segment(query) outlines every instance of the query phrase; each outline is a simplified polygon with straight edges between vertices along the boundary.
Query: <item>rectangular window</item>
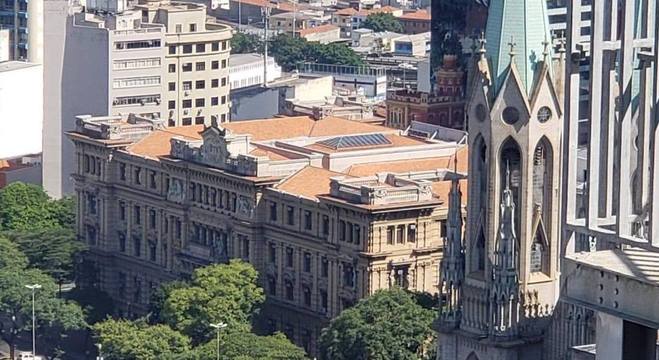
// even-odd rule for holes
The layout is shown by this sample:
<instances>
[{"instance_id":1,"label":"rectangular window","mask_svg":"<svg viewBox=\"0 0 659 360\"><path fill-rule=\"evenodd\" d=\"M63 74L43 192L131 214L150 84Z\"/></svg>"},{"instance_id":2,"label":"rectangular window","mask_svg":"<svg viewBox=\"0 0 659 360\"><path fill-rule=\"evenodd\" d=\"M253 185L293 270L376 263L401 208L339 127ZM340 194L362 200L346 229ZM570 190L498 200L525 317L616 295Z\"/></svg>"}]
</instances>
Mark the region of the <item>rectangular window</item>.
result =
<instances>
[{"instance_id":1,"label":"rectangular window","mask_svg":"<svg viewBox=\"0 0 659 360\"><path fill-rule=\"evenodd\" d=\"M286 249L286 266L292 268L294 263L293 258L294 251L292 248L288 247Z\"/></svg>"},{"instance_id":2,"label":"rectangular window","mask_svg":"<svg viewBox=\"0 0 659 360\"><path fill-rule=\"evenodd\" d=\"M393 226L388 226L386 232L386 238L387 244L392 245L394 242L394 235L395 227Z\"/></svg>"},{"instance_id":3,"label":"rectangular window","mask_svg":"<svg viewBox=\"0 0 659 360\"><path fill-rule=\"evenodd\" d=\"M226 68L227 66L227 60L225 59L223 59L221 63L222 63L222 69Z\"/></svg>"},{"instance_id":4,"label":"rectangular window","mask_svg":"<svg viewBox=\"0 0 659 360\"><path fill-rule=\"evenodd\" d=\"M160 80L161 82L160 76L148 76L144 77L137 77L125 78L117 79L113 80L113 89L142 87L160 85Z\"/></svg>"},{"instance_id":5,"label":"rectangular window","mask_svg":"<svg viewBox=\"0 0 659 360\"><path fill-rule=\"evenodd\" d=\"M189 25L189 31L192 32L196 32L197 30L197 25L194 23L190 24Z\"/></svg>"},{"instance_id":6,"label":"rectangular window","mask_svg":"<svg viewBox=\"0 0 659 360\"><path fill-rule=\"evenodd\" d=\"M327 258L325 257L323 257L321 261L321 277L326 278L328 277L329 273L329 263Z\"/></svg>"},{"instance_id":7,"label":"rectangular window","mask_svg":"<svg viewBox=\"0 0 659 360\"><path fill-rule=\"evenodd\" d=\"M215 60L213 61L212 61L211 65L211 69L213 69L214 70L219 68L219 61Z\"/></svg>"},{"instance_id":8,"label":"rectangular window","mask_svg":"<svg viewBox=\"0 0 659 360\"><path fill-rule=\"evenodd\" d=\"M221 104L224 104L222 105L226 104L226 96L222 95L224 96L221 96Z\"/></svg>"},{"instance_id":9,"label":"rectangular window","mask_svg":"<svg viewBox=\"0 0 659 360\"><path fill-rule=\"evenodd\" d=\"M270 204L270 221L277 221L277 203L273 202L271 203Z\"/></svg>"},{"instance_id":10,"label":"rectangular window","mask_svg":"<svg viewBox=\"0 0 659 360\"><path fill-rule=\"evenodd\" d=\"M175 73L176 71L176 64L169 64L168 67L168 72L171 73Z\"/></svg>"},{"instance_id":11,"label":"rectangular window","mask_svg":"<svg viewBox=\"0 0 659 360\"><path fill-rule=\"evenodd\" d=\"M192 63L184 63L182 66L182 71L185 72L191 72L192 70Z\"/></svg>"},{"instance_id":12,"label":"rectangular window","mask_svg":"<svg viewBox=\"0 0 659 360\"><path fill-rule=\"evenodd\" d=\"M192 45L190 44L187 44L183 45L183 52L184 54L188 54L192 53Z\"/></svg>"},{"instance_id":13,"label":"rectangular window","mask_svg":"<svg viewBox=\"0 0 659 360\"><path fill-rule=\"evenodd\" d=\"M184 81L182 84L183 89L184 91L193 89L192 88L192 81Z\"/></svg>"},{"instance_id":14,"label":"rectangular window","mask_svg":"<svg viewBox=\"0 0 659 360\"><path fill-rule=\"evenodd\" d=\"M172 100L168 101L168 109L171 110L175 109L176 107L176 102L175 100Z\"/></svg>"},{"instance_id":15,"label":"rectangular window","mask_svg":"<svg viewBox=\"0 0 659 360\"><path fill-rule=\"evenodd\" d=\"M196 44L196 50L195 48L196 53L204 53L205 51L205 44L201 43L203 44Z\"/></svg>"},{"instance_id":16,"label":"rectangular window","mask_svg":"<svg viewBox=\"0 0 659 360\"><path fill-rule=\"evenodd\" d=\"M447 237L447 220L441 220L440 223L440 237L445 238Z\"/></svg>"},{"instance_id":17,"label":"rectangular window","mask_svg":"<svg viewBox=\"0 0 659 360\"><path fill-rule=\"evenodd\" d=\"M134 170L134 183L137 185L141 185L141 169L140 167L136 167Z\"/></svg>"},{"instance_id":18,"label":"rectangular window","mask_svg":"<svg viewBox=\"0 0 659 360\"><path fill-rule=\"evenodd\" d=\"M182 118L182 124L183 126L187 126L192 125L192 118L190 117L186 117Z\"/></svg>"},{"instance_id":19,"label":"rectangular window","mask_svg":"<svg viewBox=\"0 0 659 360\"><path fill-rule=\"evenodd\" d=\"M156 227L156 211L152 209L150 210L149 211L149 226L151 229L155 229Z\"/></svg>"},{"instance_id":20,"label":"rectangular window","mask_svg":"<svg viewBox=\"0 0 659 360\"><path fill-rule=\"evenodd\" d=\"M219 42L213 42L211 43L212 51L219 51Z\"/></svg>"},{"instance_id":21,"label":"rectangular window","mask_svg":"<svg viewBox=\"0 0 659 360\"><path fill-rule=\"evenodd\" d=\"M182 101L182 107L185 108L192 108L192 101L191 99L187 99Z\"/></svg>"},{"instance_id":22,"label":"rectangular window","mask_svg":"<svg viewBox=\"0 0 659 360\"><path fill-rule=\"evenodd\" d=\"M146 58L144 59L135 59L117 60L113 61L113 69L116 70L134 69L160 67L161 65L161 58Z\"/></svg>"},{"instance_id":23,"label":"rectangular window","mask_svg":"<svg viewBox=\"0 0 659 360\"><path fill-rule=\"evenodd\" d=\"M270 244L269 249L269 262L274 264L275 262L276 264L276 247L274 244Z\"/></svg>"},{"instance_id":24,"label":"rectangular window","mask_svg":"<svg viewBox=\"0 0 659 360\"><path fill-rule=\"evenodd\" d=\"M203 98L198 98L196 99L195 100L195 107L204 107L205 105L205 99Z\"/></svg>"},{"instance_id":25,"label":"rectangular window","mask_svg":"<svg viewBox=\"0 0 659 360\"><path fill-rule=\"evenodd\" d=\"M294 225L295 221L294 220L294 208L291 206L287 206L287 217L286 217L288 226L289 225Z\"/></svg>"},{"instance_id":26,"label":"rectangular window","mask_svg":"<svg viewBox=\"0 0 659 360\"><path fill-rule=\"evenodd\" d=\"M397 243L401 244L405 242L404 236L404 232L405 226L403 225L399 225L398 227L397 225L396 238Z\"/></svg>"},{"instance_id":27,"label":"rectangular window","mask_svg":"<svg viewBox=\"0 0 659 360\"><path fill-rule=\"evenodd\" d=\"M228 42L225 40L226 41L222 41L222 50L227 50L227 46Z\"/></svg>"},{"instance_id":28,"label":"rectangular window","mask_svg":"<svg viewBox=\"0 0 659 360\"><path fill-rule=\"evenodd\" d=\"M341 241L345 241L346 239L346 222L342 220L339 223L339 240Z\"/></svg>"},{"instance_id":29,"label":"rectangular window","mask_svg":"<svg viewBox=\"0 0 659 360\"><path fill-rule=\"evenodd\" d=\"M221 84L222 86L226 86L227 84L227 78L225 77L224 76L221 80Z\"/></svg>"},{"instance_id":30,"label":"rectangular window","mask_svg":"<svg viewBox=\"0 0 659 360\"><path fill-rule=\"evenodd\" d=\"M326 291L325 290L321 290L319 291L320 297L321 309L323 313L326 313L328 310L328 296Z\"/></svg>"},{"instance_id":31,"label":"rectangular window","mask_svg":"<svg viewBox=\"0 0 659 360\"><path fill-rule=\"evenodd\" d=\"M122 163L120 163L119 168L120 180L125 181L126 179L126 164Z\"/></svg>"},{"instance_id":32,"label":"rectangular window","mask_svg":"<svg viewBox=\"0 0 659 360\"><path fill-rule=\"evenodd\" d=\"M358 245L360 244L361 240L361 226L357 224L353 224L353 239L355 244Z\"/></svg>"},{"instance_id":33,"label":"rectangular window","mask_svg":"<svg viewBox=\"0 0 659 360\"><path fill-rule=\"evenodd\" d=\"M176 33L181 33L182 31L182 24L177 24L175 25Z\"/></svg>"},{"instance_id":34,"label":"rectangular window","mask_svg":"<svg viewBox=\"0 0 659 360\"><path fill-rule=\"evenodd\" d=\"M157 188L157 184L156 177L157 176L155 171L151 171L149 174L149 186L151 189L155 189Z\"/></svg>"},{"instance_id":35,"label":"rectangular window","mask_svg":"<svg viewBox=\"0 0 659 360\"><path fill-rule=\"evenodd\" d=\"M415 242L416 240L416 224L409 224L407 228L407 241L410 242Z\"/></svg>"},{"instance_id":36,"label":"rectangular window","mask_svg":"<svg viewBox=\"0 0 659 360\"><path fill-rule=\"evenodd\" d=\"M120 252L124 253L126 250L126 235L120 232L118 235L119 248Z\"/></svg>"},{"instance_id":37,"label":"rectangular window","mask_svg":"<svg viewBox=\"0 0 659 360\"><path fill-rule=\"evenodd\" d=\"M250 250L249 241L247 238L243 238L243 243L242 241L243 246L242 257L245 261L248 261L249 259Z\"/></svg>"},{"instance_id":38,"label":"rectangular window","mask_svg":"<svg viewBox=\"0 0 659 360\"><path fill-rule=\"evenodd\" d=\"M198 116L200 117L195 117L195 123L196 125L200 125L204 124L205 118L204 116Z\"/></svg>"},{"instance_id":39,"label":"rectangular window","mask_svg":"<svg viewBox=\"0 0 659 360\"><path fill-rule=\"evenodd\" d=\"M150 48L161 47L161 42L158 38L153 40L130 41L120 42L115 42L115 50L128 50L135 49Z\"/></svg>"},{"instance_id":40,"label":"rectangular window","mask_svg":"<svg viewBox=\"0 0 659 360\"><path fill-rule=\"evenodd\" d=\"M141 224L141 210L140 206L135 205L134 208L134 223L138 225Z\"/></svg>"},{"instance_id":41,"label":"rectangular window","mask_svg":"<svg viewBox=\"0 0 659 360\"><path fill-rule=\"evenodd\" d=\"M119 217L121 221L125 221L126 217L126 207L124 203L122 202L120 203L119 204Z\"/></svg>"},{"instance_id":42,"label":"rectangular window","mask_svg":"<svg viewBox=\"0 0 659 360\"><path fill-rule=\"evenodd\" d=\"M311 272L311 254L305 252L304 254L303 271L308 273Z\"/></svg>"},{"instance_id":43,"label":"rectangular window","mask_svg":"<svg viewBox=\"0 0 659 360\"><path fill-rule=\"evenodd\" d=\"M176 89L176 83L174 82L169 82L168 85L168 90L171 91L175 91Z\"/></svg>"},{"instance_id":44,"label":"rectangular window","mask_svg":"<svg viewBox=\"0 0 659 360\"><path fill-rule=\"evenodd\" d=\"M134 256L139 257L141 256L141 238L138 236L134 236L133 239L133 250Z\"/></svg>"},{"instance_id":45,"label":"rectangular window","mask_svg":"<svg viewBox=\"0 0 659 360\"><path fill-rule=\"evenodd\" d=\"M310 211L306 210L304 212L304 226L305 230L312 230L312 215Z\"/></svg>"},{"instance_id":46,"label":"rectangular window","mask_svg":"<svg viewBox=\"0 0 659 360\"><path fill-rule=\"evenodd\" d=\"M328 236L329 234L330 225L329 218L327 215L323 215L322 220L322 232L324 236Z\"/></svg>"},{"instance_id":47,"label":"rectangular window","mask_svg":"<svg viewBox=\"0 0 659 360\"><path fill-rule=\"evenodd\" d=\"M211 97L211 106L217 106L219 102L218 99L218 97Z\"/></svg>"},{"instance_id":48,"label":"rectangular window","mask_svg":"<svg viewBox=\"0 0 659 360\"><path fill-rule=\"evenodd\" d=\"M205 62L196 62L196 66L195 64L196 71L204 71L205 69Z\"/></svg>"},{"instance_id":49,"label":"rectangular window","mask_svg":"<svg viewBox=\"0 0 659 360\"><path fill-rule=\"evenodd\" d=\"M130 96L118 97L114 99L112 104L115 106L138 105L142 105L156 103L160 103L160 95L156 94L152 95L148 95Z\"/></svg>"},{"instance_id":50,"label":"rectangular window","mask_svg":"<svg viewBox=\"0 0 659 360\"><path fill-rule=\"evenodd\" d=\"M169 54L176 54L176 46L169 46Z\"/></svg>"},{"instance_id":51,"label":"rectangular window","mask_svg":"<svg viewBox=\"0 0 659 360\"><path fill-rule=\"evenodd\" d=\"M182 224L180 220L176 218L175 223L175 234L177 239L180 239L182 234Z\"/></svg>"},{"instance_id":52,"label":"rectangular window","mask_svg":"<svg viewBox=\"0 0 659 360\"><path fill-rule=\"evenodd\" d=\"M212 79L211 82L211 87L213 88L217 88L218 86L218 79Z\"/></svg>"},{"instance_id":53,"label":"rectangular window","mask_svg":"<svg viewBox=\"0 0 659 360\"><path fill-rule=\"evenodd\" d=\"M310 307L311 305L311 291L308 286L304 286L303 289L304 306Z\"/></svg>"},{"instance_id":54,"label":"rectangular window","mask_svg":"<svg viewBox=\"0 0 659 360\"><path fill-rule=\"evenodd\" d=\"M195 81L195 88L198 89L204 89L205 87L205 81L203 80L199 80Z\"/></svg>"}]
</instances>

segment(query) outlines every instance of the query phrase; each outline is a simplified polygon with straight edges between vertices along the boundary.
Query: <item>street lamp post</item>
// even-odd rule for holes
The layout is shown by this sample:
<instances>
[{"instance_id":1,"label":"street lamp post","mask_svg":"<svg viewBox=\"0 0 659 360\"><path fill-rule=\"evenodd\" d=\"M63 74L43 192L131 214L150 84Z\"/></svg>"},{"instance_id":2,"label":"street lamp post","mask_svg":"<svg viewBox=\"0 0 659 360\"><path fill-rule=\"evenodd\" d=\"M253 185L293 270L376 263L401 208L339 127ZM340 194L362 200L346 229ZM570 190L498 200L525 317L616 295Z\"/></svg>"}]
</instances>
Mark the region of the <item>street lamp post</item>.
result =
<instances>
[{"instance_id":1,"label":"street lamp post","mask_svg":"<svg viewBox=\"0 0 659 360\"><path fill-rule=\"evenodd\" d=\"M221 359L220 358L220 330L227 327L227 324L222 322L218 322L220 323L212 323L209 325L217 330L217 360Z\"/></svg>"},{"instance_id":2,"label":"street lamp post","mask_svg":"<svg viewBox=\"0 0 659 360\"><path fill-rule=\"evenodd\" d=\"M42 286L39 284L33 284L31 285L25 285L25 287L31 290L32 290L32 353L33 357L36 357L36 328L35 305L35 294L36 290L41 288Z\"/></svg>"}]
</instances>

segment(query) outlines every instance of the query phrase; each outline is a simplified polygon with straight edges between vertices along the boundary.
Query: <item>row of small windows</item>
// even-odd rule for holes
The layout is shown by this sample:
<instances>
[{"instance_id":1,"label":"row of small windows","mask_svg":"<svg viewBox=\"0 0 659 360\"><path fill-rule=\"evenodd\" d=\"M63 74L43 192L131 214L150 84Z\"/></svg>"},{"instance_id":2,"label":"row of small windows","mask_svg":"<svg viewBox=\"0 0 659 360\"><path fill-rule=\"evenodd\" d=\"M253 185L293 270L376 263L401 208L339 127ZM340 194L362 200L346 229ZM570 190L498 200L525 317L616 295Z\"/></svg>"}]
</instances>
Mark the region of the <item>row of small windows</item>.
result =
<instances>
[{"instance_id":1,"label":"row of small windows","mask_svg":"<svg viewBox=\"0 0 659 360\"><path fill-rule=\"evenodd\" d=\"M150 48L161 47L161 39L155 39L153 40L129 41L115 42L115 50L126 50L135 49Z\"/></svg>"},{"instance_id":2,"label":"row of small windows","mask_svg":"<svg viewBox=\"0 0 659 360\"><path fill-rule=\"evenodd\" d=\"M134 69L154 67L161 67L161 58L147 58L145 59L138 59L116 60L113 63L113 69L117 70L128 69Z\"/></svg>"},{"instance_id":3,"label":"row of small windows","mask_svg":"<svg viewBox=\"0 0 659 360\"><path fill-rule=\"evenodd\" d=\"M218 60L214 60L210 61L210 66L211 70L224 69L228 67L228 60L224 59L220 61ZM193 62L186 62L181 65L181 72L193 72ZM194 67L195 71L206 71L206 61L194 62ZM168 73L176 73L176 64L168 64Z\"/></svg>"},{"instance_id":4,"label":"row of small windows","mask_svg":"<svg viewBox=\"0 0 659 360\"><path fill-rule=\"evenodd\" d=\"M142 168L135 165L132 169L132 183L136 185L143 185L144 180L147 180L147 184L150 189L157 189L158 175L156 171L150 170L146 171L147 175L147 179L143 179L143 174L144 172ZM127 166L125 163L119 163L119 181L128 181L128 177Z\"/></svg>"},{"instance_id":5,"label":"row of small windows","mask_svg":"<svg viewBox=\"0 0 659 360\"><path fill-rule=\"evenodd\" d=\"M311 211L307 210L303 210L302 217L303 229L309 231L313 230L313 215ZM292 226L296 225L295 213L295 208L292 206L285 206L285 224ZM277 222L279 217L278 216L278 204L275 202L270 202L269 216L270 222ZM329 216L325 215L322 215L321 220L321 229L322 235L327 236L329 235Z\"/></svg>"},{"instance_id":6,"label":"row of small windows","mask_svg":"<svg viewBox=\"0 0 659 360\"><path fill-rule=\"evenodd\" d=\"M310 252L304 252L303 254L302 271L309 274L312 270L312 256ZM294 268L294 249L291 247L285 247L285 266L289 268ZM323 278L327 278L329 273L329 265L328 261L326 257L322 257L320 264L320 276ZM270 244L268 251L268 259L271 264L276 264L277 260L277 246L274 244Z\"/></svg>"},{"instance_id":7,"label":"row of small windows","mask_svg":"<svg viewBox=\"0 0 659 360\"><path fill-rule=\"evenodd\" d=\"M206 89L206 80L195 80L194 83L194 89ZM184 81L180 84L182 85L182 90L187 91L193 89L193 81ZM217 88L220 83L220 79L211 79L211 88ZM176 91L176 82L168 82L168 91ZM221 85L226 87L227 82L227 78L221 78Z\"/></svg>"},{"instance_id":8,"label":"row of small windows","mask_svg":"<svg viewBox=\"0 0 659 360\"><path fill-rule=\"evenodd\" d=\"M205 53L207 50L207 43L199 43L197 44L185 44L181 46L181 52L184 54L189 54L193 53L193 47L195 53ZM223 51L227 50L228 46L228 41L217 41L215 42L211 42L210 45L211 51L218 51L221 49ZM177 53L177 45L170 45L168 48L168 54L172 55Z\"/></svg>"},{"instance_id":9,"label":"row of small windows","mask_svg":"<svg viewBox=\"0 0 659 360\"><path fill-rule=\"evenodd\" d=\"M84 155L83 160L83 169L84 173L98 176L102 176L102 163L101 158L96 156Z\"/></svg>"},{"instance_id":10,"label":"row of small windows","mask_svg":"<svg viewBox=\"0 0 659 360\"><path fill-rule=\"evenodd\" d=\"M130 96L118 97L113 100L113 106L137 105L156 104L160 104L161 98L159 94L152 95Z\"/></svg>"},{"instance_id":11,"label":"row of small windows","mask_svg":"<svg viewBox=\"0 0 659 360\"><path fill-rule=\"evenodd\" d=\"M185 126L189 126L193 124L193 118L191 117L184 117L180 120L182 120L181 125ZM203 116L196 116L198 117L194 117L194 124L196 125L200 125L205 124L205 117ZM227 116L227 114L221 114L218 120L222 123L226 122ZM176 126L174 119L170 119L168 123L170 127L175 126ZM212 118L218 119L217 115L213 115Z\"/></svg>"},{"instance_id":12,"label":"row of small windows","mask_svg":"<svg viewBox=\"0 0 659 360\"><path fill-rule=\"evenodd\" d=\"M204 205L219 209L223 209L234 212L237 210L237 193L225 190L217 189L213 187L192 182L190 185L190 198L193 203Z\"/></svg>"},{"instance_id":13,"label":"row of small windows","mask_svg":"<svg viewBox=\"0 0 659 360\"><path fill-rule=\"evenodd\" d=\"M218 106L221 104L223 105L227 103L227 97L223 95L224 96L218 97L210 97L210 106ZM206 107L206 98L195 98L194 101L194 107ZM189 109L193 107L193 103L192 99L186 99L181 101L182 108ZM176 101L171 99L168 103L168 110L172 110L176 108Z\"/></svg>"},{"instance_id":14,"label":"row of small windows","mask_svg":"<svg viewBox=\"0 0 659 360\"><path fill-rule=\"evenodd\" d=\"M386 233L386 242L388 245L399 244L403 244L407 242L416 242L416 224L409 224L407 225L387 226Z\"/></svg>"},{"instance_id":15,"label":"row of small windows","mask_svg":"<svg viewBox=\"0 0 659 360\"><path fill-rule=\"evenodd\" d=\"M117 79L113 80L113 88L117 89L120 88L130 88L148 86L155 86L160 85L161 81L160 76L148 76L146 77L138 77Z\"/></svg>"}]
</instances>

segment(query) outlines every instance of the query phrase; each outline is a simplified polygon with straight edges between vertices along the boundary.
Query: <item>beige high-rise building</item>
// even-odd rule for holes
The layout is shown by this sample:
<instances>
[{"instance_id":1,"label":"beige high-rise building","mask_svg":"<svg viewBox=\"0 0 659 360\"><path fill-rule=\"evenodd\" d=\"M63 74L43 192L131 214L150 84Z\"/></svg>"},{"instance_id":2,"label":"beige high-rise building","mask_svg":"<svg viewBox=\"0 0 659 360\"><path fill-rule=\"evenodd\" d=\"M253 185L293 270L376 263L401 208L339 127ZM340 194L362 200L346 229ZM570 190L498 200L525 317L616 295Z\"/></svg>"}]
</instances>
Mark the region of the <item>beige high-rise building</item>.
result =
<instances>
[{"instance_id":1,"label":"beige high-rise building","mask_svg":"<svg viewBox=\"0 0 659 360\"><path fill-rule=\"evenodd\" d=\"M76 146L77 169L74 175L78 202L78 236L90 246L90 260L96 264L99 285L113 297L124 315L146 313L151 293L159 284L189 275L197 267L238 258L251 262L259 272L267 298L258 327L269 331L280 330L315 355L321 329L345 308L380 289L396 286L437 295L443 238L446 234L447 202L451 179L459 179L464 185L467 160L464 132L418 123L404 131L337 118L296 117L165 128L163 122L135 116L127 117L78 117L76 131L68 134Z\"/></svg>"},{"instance_id":2,"label":"beige high-rise building","mask_svg":"<svg viewBox=\"0 0 659 360\"><path fill-rule=\"evenodd\" d=\"M167 111L165 118L169 126L185 126L195 124L210 124L213 119L221 123L229 121L229 61L231 30L226 26L207 22L205 5L165 0L141 0L135 9L141 11L143 21L164 25L166 30L165 92Z\"/></svg>"}]
</instances>

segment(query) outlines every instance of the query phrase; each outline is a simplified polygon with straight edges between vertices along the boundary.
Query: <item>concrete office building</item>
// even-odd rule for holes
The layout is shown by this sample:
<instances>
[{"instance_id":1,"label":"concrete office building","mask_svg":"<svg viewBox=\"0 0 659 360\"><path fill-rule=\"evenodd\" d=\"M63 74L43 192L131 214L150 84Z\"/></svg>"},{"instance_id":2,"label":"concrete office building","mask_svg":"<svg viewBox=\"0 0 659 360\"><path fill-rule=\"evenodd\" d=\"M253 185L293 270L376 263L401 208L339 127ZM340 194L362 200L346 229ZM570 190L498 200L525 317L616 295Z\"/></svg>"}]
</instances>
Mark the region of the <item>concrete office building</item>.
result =
<instances>
[{"instance_id":1,"label":"concrete office building","mask_svg":"<svg viewBox=\"0 0 659 360\"><path fill-rule=\"evenodd\" d=\"M73 192L70 176L73 171L72 147L69 141L64 139L64 132L73 129L75 118L78 114L116 115L132 113L147 117L165 119L167 125L190 125L194 123L210 123L213 117L225 122L228 117L228 65L230 29L223 25L207 24L204 5L164 1L140 1L136 7L129 8L125 1L99 2L82 13L83 8L64 1L50 0L45 2L47 16L45 24L47 38L45 52L48 59L44 81L46 94L44 152L44 187L53 196L58 197ZM116 14L112 9L125 9Z\"/></svg>"},{"instance_id":2,"label":"concrete office building","mask_svg":"<svg viewBox=\"0 0 659 360\"><path fill-rule=\"evenodd\" d=\"M441 240L446 235L447 199L451 179L460 179L463 185L467 153L463 132L415 122L409 132L332 117L319 119L303 116L164 129L164 122L135 116L122 117L79 117L76 130L68 135L76 143L76 191L78 202L77 228L80 239L90 246L90 258L98 268L98 284L114 298L121 312L127 315L146 313L150 296L160 283L189 275L197 267L238 258L251 262L261 274L260 281L268 296L257 325L265 331L282 331L314 355L321 328L342 310L379 289L395 286L437 294L439 262L442 253Z\"/></svg>"}]
</instances>

